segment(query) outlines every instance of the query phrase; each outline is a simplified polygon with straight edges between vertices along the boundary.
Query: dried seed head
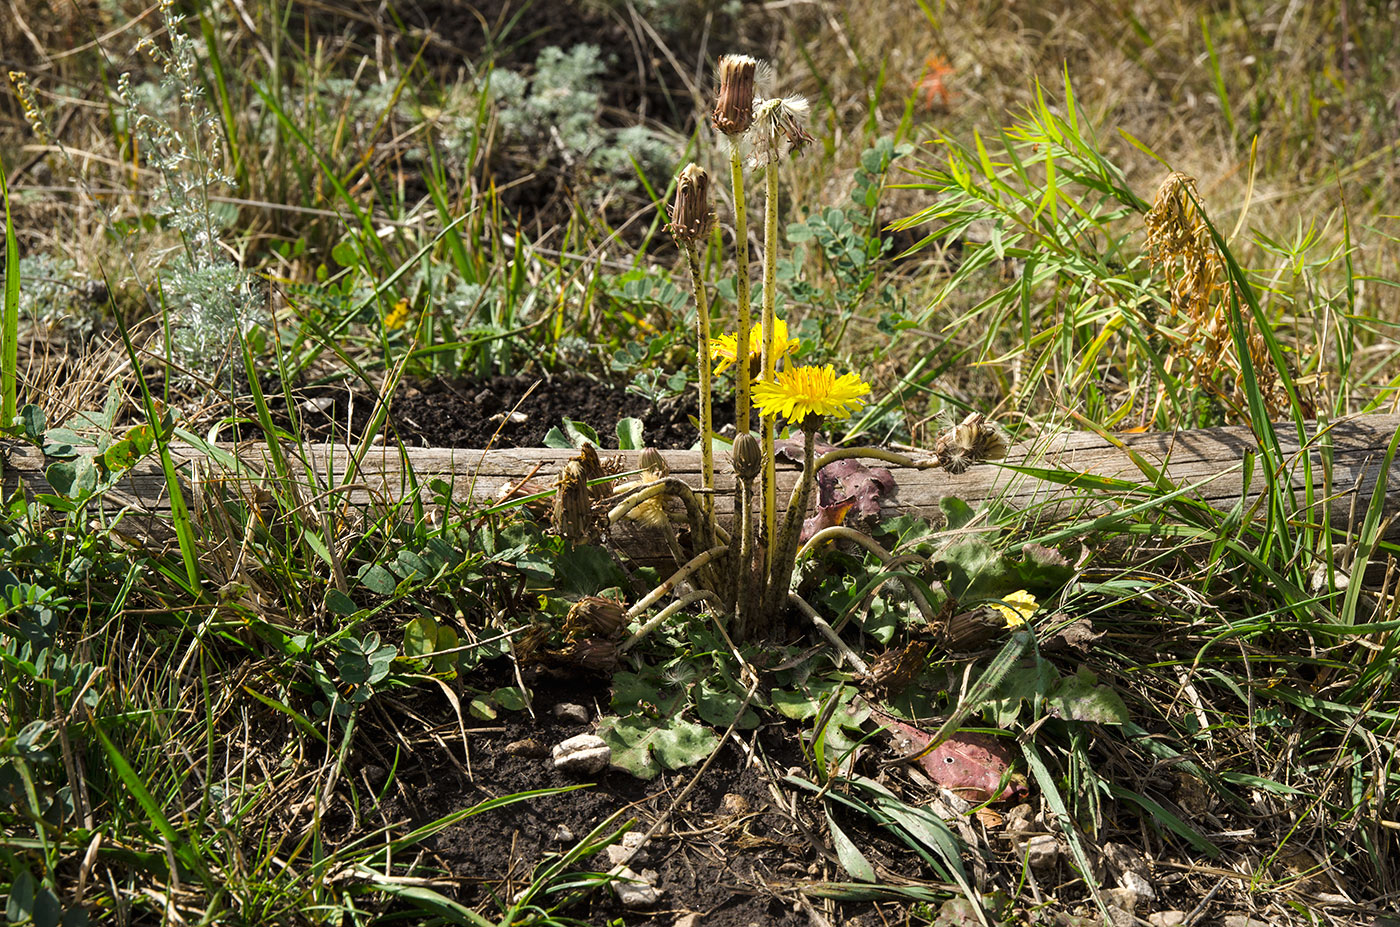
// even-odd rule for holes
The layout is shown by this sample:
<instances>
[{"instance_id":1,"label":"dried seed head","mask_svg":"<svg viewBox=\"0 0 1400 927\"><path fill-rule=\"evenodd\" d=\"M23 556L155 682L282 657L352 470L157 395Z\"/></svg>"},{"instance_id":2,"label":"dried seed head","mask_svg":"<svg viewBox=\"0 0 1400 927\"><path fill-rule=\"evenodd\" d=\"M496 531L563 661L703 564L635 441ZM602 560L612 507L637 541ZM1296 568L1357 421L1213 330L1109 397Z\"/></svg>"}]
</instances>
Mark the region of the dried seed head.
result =
<instances>
[{"instance_id":1,"label":"dried seed head","mask_svg":"<svg viewBox=\"0 0 1400 927\"><path fill-rule=\"evenodd\" d=\"M648 447L643 450L639 458L639 468L644 471L644 479L650 482L666 478L671 474L671 468L659 451L653 447Z\"/></svg>"},{"instance_id":2,"label":"dried seed head","mask_svg":"<svg viewBox=\"0 0 1400 927\"><path fill-rule=\"evenodd\" d=\"M762 453L758 440L753 434L746 432L737 436L733 444L732 452L733 464L735 471L742 480L751 481L756 478L762 466Z\"/></svg>"},{"instance_id":3,"label":"dried seed head","mask_svg":"<svg viewBox=\"0 0 1400 927\"><path fill-rule=\"evenodd\" d=\"M758 62L754 58L744 55L724 55L719 59L718 70L720 85L716 104L712 114L712 122L720 132L732 137L740 135L746 131L753 122L755 98L755 80Z\"/></svg>"},{"instance_id":4,"label":"dried seed head","mask_svg":"<svg viewBox=\"0 0 1400 927\"><path fill-rule=\"evenodd\" d=\"M805 124L810 112L810 106L804 97L795 96L764 100L756 106L753 124L749 133L752 141L753 157L759 166L773 163L789 154L796 156L814 139L805 129Z\"/></svg>"},{"instance_id":5,"label":"dried seed head","mask_svg":"<svg viewBox=\"0 0 1400 927\"><path fill-rule=\"evenodd\" d=\"M619 656L617 644L613 642L594 638L575 641L556 655L564 661L587 671L609 674L618 668Z\"/></svg>"},{"instance_id":6,"label":"dried seed head","mask_svg":"<svg viewBox=\"0 0 1400 927\"><path fill-rule=\"evenodd\" d=\"M577 460L570 460L566 465L557 482L553 510L553 520L556 533L572 541L591 542L594 534L594 521L587 478L582 463Z\"/></svg>"},{"instance_id":7,"label":"dried seed head","mask_svg":"<svg viewBox=\"0 0 1400 927\"><path fill-rule=\"evenodd\" d=\"M985 420L980 413L971 413L959 424L941 433L935 441L934 452L947 472L955 474L963 473L972 465L978 462L1005 458L1008 448L1008 440L999 427Z\"/></svg>"},{"instance_id":8,"label":"dried seed head","mask_svg":"<svg viewBox=\"0 0 1400 927\"><path fill-rule=\"evenodd\" d=\"M622 605L614 600L598 596L587 596L572 606L566 618L566 628L575 628L586 627L595 633L601 634L609 638L616 638L623 627L625 613Z\"/></svg>"},{"instance_id":9,"label":"dried seed head","mask_svg":"<svg viewBox=\"0 0 1400 927\"><path fill-rule=\"evenodd\" d=\"M872 694L884 700L907 689L928 665L928 655L932 647L930 641L912 640L902 650L891 649L882 654L871 664L866 682Z\"/></svg>"},{"instance_id":10,"label":"dried seed head","mask_svg":"<svg viewBox=\"0 0 1400 927\"><path fill-rule=\"evenodd\" d=\"M709 207L709 177L707 172L697 164L689 163L678 176L675 202L671 212L671 223L666 227L679 242L695 242L705 237L709 230L712 219Z\"/></svg>"}]
</instances>

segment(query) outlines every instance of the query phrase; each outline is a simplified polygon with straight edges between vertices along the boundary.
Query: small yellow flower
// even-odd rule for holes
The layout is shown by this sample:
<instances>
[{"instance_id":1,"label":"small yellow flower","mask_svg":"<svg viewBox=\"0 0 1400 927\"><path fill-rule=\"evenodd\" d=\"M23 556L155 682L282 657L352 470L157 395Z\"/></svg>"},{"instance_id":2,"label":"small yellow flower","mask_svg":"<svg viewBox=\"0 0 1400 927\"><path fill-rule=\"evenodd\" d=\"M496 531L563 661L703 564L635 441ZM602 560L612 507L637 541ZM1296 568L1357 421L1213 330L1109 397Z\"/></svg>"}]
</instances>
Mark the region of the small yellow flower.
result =
<instances>
[{"instance_id":1,"label":"small yellow flower","mask_svg":"<svg viewBox=\"0 0 1400 927\"><path fill-rule=\"evenodd\" d=\"M711 341L710 355L712 359L718 362L713 373L719 375L735 363L738 349L736 333L727 333ZM774 331L775 363L785 356L795 353L799 345L799 340L794 338L790 339L787 324L784 320L775 318ZM761 360L762 342L762 323L754 323L750 333L749 344L751 361Z\"/></svg>"},{"instance_id":2,"label":"small yellow flower","mask_svg":"<svg viewBox=\"0 0 1400 927\"><path fill-rule=\"evenodd\" d=\"M991 607L1005 617L1007 627L1014 628L1025 624L1038 608L1038 603L1034 596L1026 590L1019 590L1003 597L1000 602L991 603Z\"/></svg>"},{"instance_id":3,"label":"small yellow flower","mask_svg":"<svg viewBox=\"0 0 1400 927\"><path fill-rule=\"evenodd\" d=\"M386 331L394 331L403 327L409 317L409 307L408 300L401 298L384 317L383 325Z\"/></svg>"},{"instance_id":4,"label":"small yellow flower","mask_svg":"<svg viewBox=\"0 0 1400 927\"><path fill-rule=\"evenodd\" d=\"M781 414L788 420L801 425L810 416L846 415L865 404L864 396L870 392L870 387L854 372L837 377L831 364L823 367L805 366L778 372L775 381L760 381L753 385L753 402L763 416Z\"/></svg>"}]
</instances>

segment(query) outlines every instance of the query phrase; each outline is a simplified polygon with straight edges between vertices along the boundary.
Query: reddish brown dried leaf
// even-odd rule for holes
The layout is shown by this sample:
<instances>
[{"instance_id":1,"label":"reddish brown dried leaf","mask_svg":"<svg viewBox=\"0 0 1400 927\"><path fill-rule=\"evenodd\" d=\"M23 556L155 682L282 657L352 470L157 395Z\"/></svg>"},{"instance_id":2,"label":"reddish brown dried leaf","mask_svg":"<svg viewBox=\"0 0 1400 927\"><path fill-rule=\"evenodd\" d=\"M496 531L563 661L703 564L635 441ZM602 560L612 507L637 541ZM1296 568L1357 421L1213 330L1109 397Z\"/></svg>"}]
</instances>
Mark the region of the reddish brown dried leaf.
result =
<instances>
[{"instance_id":1,"label":"reddish brown dried leaf","mask_svg":"<svg viewBox=\"0 0 1400 927\"><path fill-rule=\"evenodd\" d=\"M1029 792L1022 776L1008 775L1013 761L1011 753L999 738L990 735L960 731L955 733L933 750L921 757L917 762L936 784L971 802L1004 801L1023 797ZM876 719L891 728L895 748L906 755L924 750L932 741L932 734L879 711Z\"/></svg>"}]
</instances>

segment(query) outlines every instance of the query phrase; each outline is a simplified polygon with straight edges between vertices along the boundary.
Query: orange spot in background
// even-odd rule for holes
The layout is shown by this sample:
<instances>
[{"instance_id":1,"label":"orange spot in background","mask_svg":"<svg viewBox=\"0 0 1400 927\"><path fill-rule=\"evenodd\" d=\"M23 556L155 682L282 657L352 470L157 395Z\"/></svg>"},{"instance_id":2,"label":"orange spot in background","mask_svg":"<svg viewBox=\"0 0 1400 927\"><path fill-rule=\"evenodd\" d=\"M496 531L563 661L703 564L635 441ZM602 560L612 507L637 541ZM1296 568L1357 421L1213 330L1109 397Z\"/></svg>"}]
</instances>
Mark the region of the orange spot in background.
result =
<instances>
[{"instance_id":1,"label":"orange spot in background","mask_svg":"<svg viewBox=\"0 0 1400 927\"><path fill-rule=\"evenodd\" d=\"M919 79L914 82L914 90L922 95L922 105L925 110L931 111L937 108L946 110L950 108L954 99L959 94L949 88L946 79L956 71L943 56L931 52L925 59L923 72Z\"/></svg>"}]
</instances>

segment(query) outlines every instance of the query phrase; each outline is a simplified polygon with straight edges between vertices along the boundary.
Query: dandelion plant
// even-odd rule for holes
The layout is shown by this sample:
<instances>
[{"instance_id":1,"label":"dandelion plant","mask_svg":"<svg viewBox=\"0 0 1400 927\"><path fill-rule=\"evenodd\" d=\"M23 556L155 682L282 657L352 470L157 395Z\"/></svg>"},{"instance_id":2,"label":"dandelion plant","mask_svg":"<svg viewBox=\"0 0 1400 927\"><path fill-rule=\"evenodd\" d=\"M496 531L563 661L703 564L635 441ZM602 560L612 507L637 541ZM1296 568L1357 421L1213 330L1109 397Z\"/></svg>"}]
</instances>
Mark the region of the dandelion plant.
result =
<instances>
[{"instance_id":1,"label":"dandelion plant","mask_svg":"<svg viewBox=\"0 0 1400 927\"><path fill-rule=\"evenodd\" d=\"M751 316L747 216L743 170L743 153L742 138L752 124L754 115L756 60L746 55L725 55L720 58L718 66L720 87L712 118L713 125L729 139L731 185L735 210L736 290L738 318L736 356L749 356ZM750 371L742 366L736 373L735 420L737 431L742 434L750 431Z\"/></svg>"}]
</instances>

